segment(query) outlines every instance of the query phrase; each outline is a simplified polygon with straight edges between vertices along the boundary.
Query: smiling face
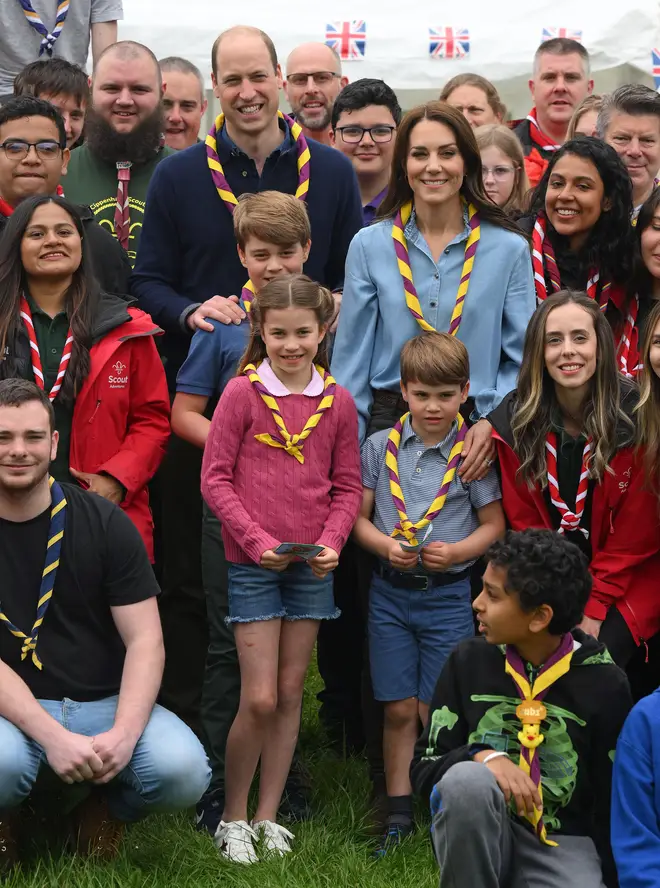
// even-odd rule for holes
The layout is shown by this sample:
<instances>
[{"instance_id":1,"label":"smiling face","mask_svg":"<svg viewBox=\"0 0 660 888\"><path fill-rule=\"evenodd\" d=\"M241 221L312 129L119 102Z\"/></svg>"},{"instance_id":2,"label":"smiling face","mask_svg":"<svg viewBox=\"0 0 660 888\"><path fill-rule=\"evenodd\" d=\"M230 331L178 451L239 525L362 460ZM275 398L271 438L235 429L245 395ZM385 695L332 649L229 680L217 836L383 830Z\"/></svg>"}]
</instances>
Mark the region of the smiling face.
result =
<instances>
[{"instance_id":1,"label":"smiling face","mask_svg":"<svg viewBox=\"0 0 660 888\"><path fill-rule=\"evenodd\" d=\"M62 94L56 95L42 94L38 96L58 108L64 120L66 136L66 148L71 149L82 136L85 121L86 105L84 101L81 104L75 96Z\"/></svg>"},{"instance_id":2,"label":"smiling face","mask_svg":"<svg viewBox=\"0 0 660 888\"><path fill-rule=\"evenodd\" d=\"M13 159L11 151L0 150L0 196L12 206L16 206L19 202L27 197L39 194L54 194L61 179L66 173L69 159L69 149L59 149L59 133L55 122L47 118L34 116L5 122L0 128L0 143L4 144L12 140L34 143L42 141L57 144L47 156L43 151L39 154L34 147L30 149L26 157L21 160Z\"/></svg>"},{"instance_id":3,"label":"smiling face","mask_svg":"<svg viewBox=\"0 0 660 888\"><path fill-rule=\"evenodd\" d=\"M244 251L238 246L239 257L248 274L257 293L270 281L283 274L298 274L302 272L304 263L308 258L311 242L304 246L299 243L288 245L280 245L251 236L246 241Z\"/></svg>"},{"instance_id":4,"label":"smiling face","mask_svg":"<svg viewBox=\"0 0 660 888\"><path fill-rule=\"evenodd\" d=\"M469 383L462 387L457 384L430 385L410 380L406 385L401 384L402 395L410 410L413 428L416 434L424 440L429 439L440 441L448 434L462 404L468 399Z\"/></svg>"},{"instance_id":5,"label":"smiling face","mask_svg":"<svg viewBox=\"0 0 660 888\"><path fill-rule=\"evenodd\" d=\"M117 133L126 134L131 132L155 111L161 100L161 90L159 69L152 59L142 52L134 57L125 58L117 52L110 51L101 58L94 71L92 89L92 100L94 109Z\"/></svg>"},{"instance_id":6,"label":"smiling face","mask_svg":"<svg viewBox=\"0 0 660 888\"><path fill-rule=\"evenodd\" d=\"M598 344L592 316L583 308L572 302L550 310L546 320L544 358L546 368L556 387L580 391L586 394L596 371Z\"/></svg>"},{"instance_id":7,"label":"smiling face","mask_svg":"<svg viewBox=\"0 0 660 888\"><path fill-rule=\"evenodd\" d=\"M390 111L385 105L368 105L363 108L352 111L343 111L338 118L336 130L335 147L350 158L358 178L388 176L394 151L396 132L396 124ZM363 133L361 140L357 142L347 142L342 131L344 127L359 127L363 130L382 127L384 136L389 129L391 136L388 142L376 142L370 133ZM346 134L350 139L350 128Z\"/></svg>"},{"instance_id":8,"label":"smiling face","mask_svg":"<svg viewBox=\"0 0 660 888\"><path fill-rule=\"evenodd\" d=\"M217 47L216 60L216 74L212 76L215 96L219 99L229 130L235 134L253 137L262 133L271 125L277 113L279 101L279 90L283 87L280 65L275 70L267 46L258 35L241 31L225 36Z\"/></svg>"},{"instance_id":9,"label":"smiling face","mask_svg":"<svg viewBox=\"0 0 660 888\"><path fill-rule=\"evenodd\" d=\"M51 430L49 415L43 404L36 400L26 402L19 406L0 406L0 489L13 494L19 491L28 493L41 483L47 473L51 461L55 458L57 450L58 432Z\"/></svg>"},{"instance_id":10,"label":"smiling face","mask_svg":"<svg viewBox=\"0 0 660 888\"><path fill-rule=\"evenodd\" d=\"M631 115L616 111L612 116L605 135L605 141L614 148L628 170L633 188L635 205L642 202L653 188L653 181L660 167L660 118L654 115Z\"/></svg>"},{"instance_id":11,"label":"smiling face","mask_svg":"<svg viewBox=\"0 0 660 888\"><path fill-rule=\"evenodd\" d=\"M406 164L406 174L409 185L413 192L415 202L434 206L458 199L465 173L465 165L458 148L455 134L447 125L431 120L420 120L410 132Z\"/></svg>"},{"instance_id":12,"label":"smiling face","mask_svg":"<svg viewBox=\"0 0 660 888\"><path fill-rule=\"evenodd\" d=\"M642 258L645 266L653 278L660 282L660 207L655 212L650 224L641 234L640 244Z\"/></svg>"},{"instance_id":13,"label":"smiling face","mask_svg":"<svg viewBox=\"0 0 660 888\"><path fill-rule=\"evenodd\" d=\"M319 346L326 333L326 328L320 325L315 313L310 309L290 306L284 309L268 309L264 318L261 333L272 368L276 375L286 385L287 377L299 378L301 374L310 371Z\"/></svg>"},{"instance_id":14,"label":"smiling face","mask_svg":"<svg viewBox=\"0 0 660 888\"><path fill-rule=\"evenodd\" d=\"M325 130L329 127L334 102L341 89L347 84L347 78L341 76L339 69L340 65L339 61L331 49L323 44L311 43L298 47L292 51L287 61L287 78L284 85L286 95L293 113L300 124L312 132ZM316 74L315 78L310 75Z\"/></svg>"},{"instance_id":15,"label":"smiling face","mask_svg":"<svg viewBox=\"0 0 660 888\"><path fill-rule=\"evenodd\" d=\"M541 129L546 121L555 128L567 128L575 108L593 89L593 80L588 79L582 58L576 53L561 55L546 52L540 54L533 79L529 81L529 87L538 113Z\"/></svg>"},{"instance_id":16,"label":"smiling face","mask_svg":"<svg viewBox=\"0 0 660 888\"><path fill-rule=\"evenodd\" d=\"M194 73L171 70L163 73L164 87L163 107L165 120L165 141L168 146L176 150L182 150L196 143L207 103L203 96L199 80Z\"/></svg>"},{"instance_id":17,"label":"smiling face","mask_svg":"<svg viewBox=\"0 0 660 888\"><path fill-rule=\"evenodd\" d=\"M21 243L21 259L28 279L49 277L64 278L72 276L80 265L82 254L82 242L74 222L63 208L54 203L45 203L35 210L23 236Z\"/></svg>"},{"instance_id":18,"label":"smiling face","mask_svg":"<svg viewBox=\"0 0 660 888\"><path fill-rule=\"evenodd\" d=\"M461 112L473 128L488 124L494 124L501 123L501 117L495 113L489 103L485 92L477 86L465 84L454 89L447 98L447 103Z\"/></svg>"},{"instance_id":19,"label":"smiling face","mask_svg":"<svg viewBox=\"0 0 660 888\"><path fill-rule=\"evenodd\" d=\"M559 235L568 236L572 250L579 249L585 242L603 212L608 210L609 204L604 195L604 185L596 167L591 160L571 154L565 154L555 164L549 179L545 199L545 209L549 220Z\"/></svg>"}]
</instances>

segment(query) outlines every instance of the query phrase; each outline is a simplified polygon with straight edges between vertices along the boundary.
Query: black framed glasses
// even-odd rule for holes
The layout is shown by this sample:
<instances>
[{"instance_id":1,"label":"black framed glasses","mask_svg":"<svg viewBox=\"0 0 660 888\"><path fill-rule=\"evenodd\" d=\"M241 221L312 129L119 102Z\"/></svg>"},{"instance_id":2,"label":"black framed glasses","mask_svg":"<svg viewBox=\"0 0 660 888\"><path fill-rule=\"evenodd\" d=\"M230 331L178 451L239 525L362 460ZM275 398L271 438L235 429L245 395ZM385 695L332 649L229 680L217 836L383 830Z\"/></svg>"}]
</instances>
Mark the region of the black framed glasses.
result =
<instances>
[{"instance_id":1,"label":"black framed glasses","mask_svg":"<svg viewBox=\"0 0 660 888\"><path fill-rule=\"evenodd\" d=\"M340 78L341 74L329 71L317 71L315 72L300 72L287 75L287 82L298 87L306 86L310 77L317 86L326 86L330 84L334 78Z\"/></svg>"},{"instance_id":2,"label":"black framed glasses","mask_svg":"<svg viewBox=\"0 0 660 888\"><path fill-rule=\"evenodd\" d=\"M46 160L53 159L58 156L62 149L60 143L54 140L41 140L37 142L29 142L24 140L14 139L8 139L0 145L0 147L9 159L17 161L22 161L27 157L32 147L34 147L38 157L42 160Z\"/></svg>"},{"instance_id":3,"label":"black framed glasses","mask_svg":"<svg viewBox=\"0 0 660 888\"><path fill-rule=\"evenodd\" d=\"M336 131L340 133L343 141L347 143L356 144L362 141L367 132L375 143L387 143L391 141L396 127L391 125L378 125L368 128L355 125L349 125L338 127Z\"/></svg>"}]
</instances>

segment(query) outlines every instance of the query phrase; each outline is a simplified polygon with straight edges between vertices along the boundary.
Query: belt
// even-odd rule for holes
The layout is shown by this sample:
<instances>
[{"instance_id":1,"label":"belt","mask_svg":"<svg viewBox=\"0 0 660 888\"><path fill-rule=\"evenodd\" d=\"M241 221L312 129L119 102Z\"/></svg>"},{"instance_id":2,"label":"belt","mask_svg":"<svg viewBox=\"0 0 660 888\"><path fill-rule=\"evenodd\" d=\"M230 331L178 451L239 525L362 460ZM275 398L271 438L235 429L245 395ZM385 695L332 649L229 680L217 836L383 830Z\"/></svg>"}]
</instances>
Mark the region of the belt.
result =
<instances>
[{"instance_id":1,"label":"belt","mask_svg":"<svg viewBox=\"0 0 660 888\"><path fill-rule=\"evenodd\" d=\"M413 591L426 591L433 588L449 585L470 578L470 568L466 568L461 571L452 573L444 572L425 574L416 574L397 570L379 561L376 567L376 574L396 588L407 589Z\"/></svg>"}]
</instances>

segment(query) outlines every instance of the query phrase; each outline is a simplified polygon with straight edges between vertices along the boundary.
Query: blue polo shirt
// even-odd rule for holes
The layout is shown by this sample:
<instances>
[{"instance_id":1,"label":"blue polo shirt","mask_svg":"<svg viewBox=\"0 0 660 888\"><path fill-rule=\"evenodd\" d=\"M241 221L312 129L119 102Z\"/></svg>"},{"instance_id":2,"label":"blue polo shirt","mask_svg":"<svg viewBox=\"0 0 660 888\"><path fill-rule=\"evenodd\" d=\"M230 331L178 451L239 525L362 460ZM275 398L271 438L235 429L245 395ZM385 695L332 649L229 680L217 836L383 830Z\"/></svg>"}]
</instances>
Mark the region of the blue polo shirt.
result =
<instances>
[{"instance_id":1,"label":"blue polo shirt","mask_svg":"<svg viewBox=\"0 0 660 888\"><path fill-rule=\"evenodd\" d=\"M203 396L210 399L220 395L229 381L236 375L239 362L248 343L250 332L250 321L246 318L239 325L231 324L227 325L208 318L214 328L213 332L198 329L194 334L187 357L178 373L176 381L176 391L189 394Z\"/></svg>"}]
</instances>

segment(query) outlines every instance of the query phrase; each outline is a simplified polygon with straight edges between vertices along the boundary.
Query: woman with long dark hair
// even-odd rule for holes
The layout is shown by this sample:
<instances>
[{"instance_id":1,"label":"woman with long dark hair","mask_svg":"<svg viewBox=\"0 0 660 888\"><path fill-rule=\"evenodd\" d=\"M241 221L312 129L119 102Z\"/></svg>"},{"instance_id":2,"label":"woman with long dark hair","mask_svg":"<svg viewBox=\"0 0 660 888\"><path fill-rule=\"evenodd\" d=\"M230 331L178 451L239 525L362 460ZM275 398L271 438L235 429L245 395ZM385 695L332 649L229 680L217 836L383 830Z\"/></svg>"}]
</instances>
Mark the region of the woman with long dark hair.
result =
<instances>
[{"instance_id":1,"label":"woman with long dark hair","mask_svg":"<svg viewBox=\"0 0 660 888\"><path fill-rule=\"evenodd\" d=\"M554 529L578 545L589 559L594 588L580 628L604 641L616 663L626 668L637 650L660 629L660 601L657 594L657 579L660 568L660 515L656 499L646 482L643 459L637 448L632 418L638 397L636 385L618 373L612 334L597 301L583 293L563 290L548 297L538 308L528 328L518 386L489 417L494 427L501 472L503 508L513 530L535 527Z\"/></svg>"},{"instance_id":2,"label":"woman with long dark hair","mask_svg":"<svg viewBox=\"0 0 660 888\"><path fill-rule=\"evenodd\" d=\"M54 407L59 438L57 455L50 469L57 481L77 483L122 506L141 532L149 553L153 557L153 527L146 486L163 458L169 434L169 402L164 372L153 338L161 332L148 315L118 297L99 290L86 248L80 214L76 207L60 197L40 196L24 200L10 217L0 241L0 355L0 378L18 377L33 380L48 393Z\"/></svg>"},{"instance_id":3,"label":"woman with long dark hair","mask_svg":"<svg viewBox=\"0 0 660 888\"><path fill-rule=\"evenodd\" d=\"M405 410L400 391L399 358L402 345L422 329L450 332L465 343L470 356L471 386L468 413L473 424L466 438L461 476L466 482L485 474L492 459L491 426L481 420L515 384L521 358L524 332L534 308L534 293L528 245L515 223L485 195L481 159L473 130L460 112L443 102L431 102L409 111L398 129L388 193L379 210L380 221L358 233L351 243L347 260L342 309L333 353L332 372L353 394L359 411L361 436L393 425Z\"/></svg>"},{"instance_id":4,"label":"woman with long dark hair","mask_svg":"<svg viewBox=\"0 0 660 888\"><path fill-rule=\"evenodd\" d=\"M615 336L620 369L629 374L632 363L629 352L630 338L625 336L627 315L627 288L632 274L635 237L630 222L632 207L632 188L629 175L614 149L597 138L581 136L566 143L554 154L544 175L531 196L530 215L519 221L532 235L534 278L539 302L563 287L583 291L597 302L609 321Z\"/></svg>"}]
</instances>

